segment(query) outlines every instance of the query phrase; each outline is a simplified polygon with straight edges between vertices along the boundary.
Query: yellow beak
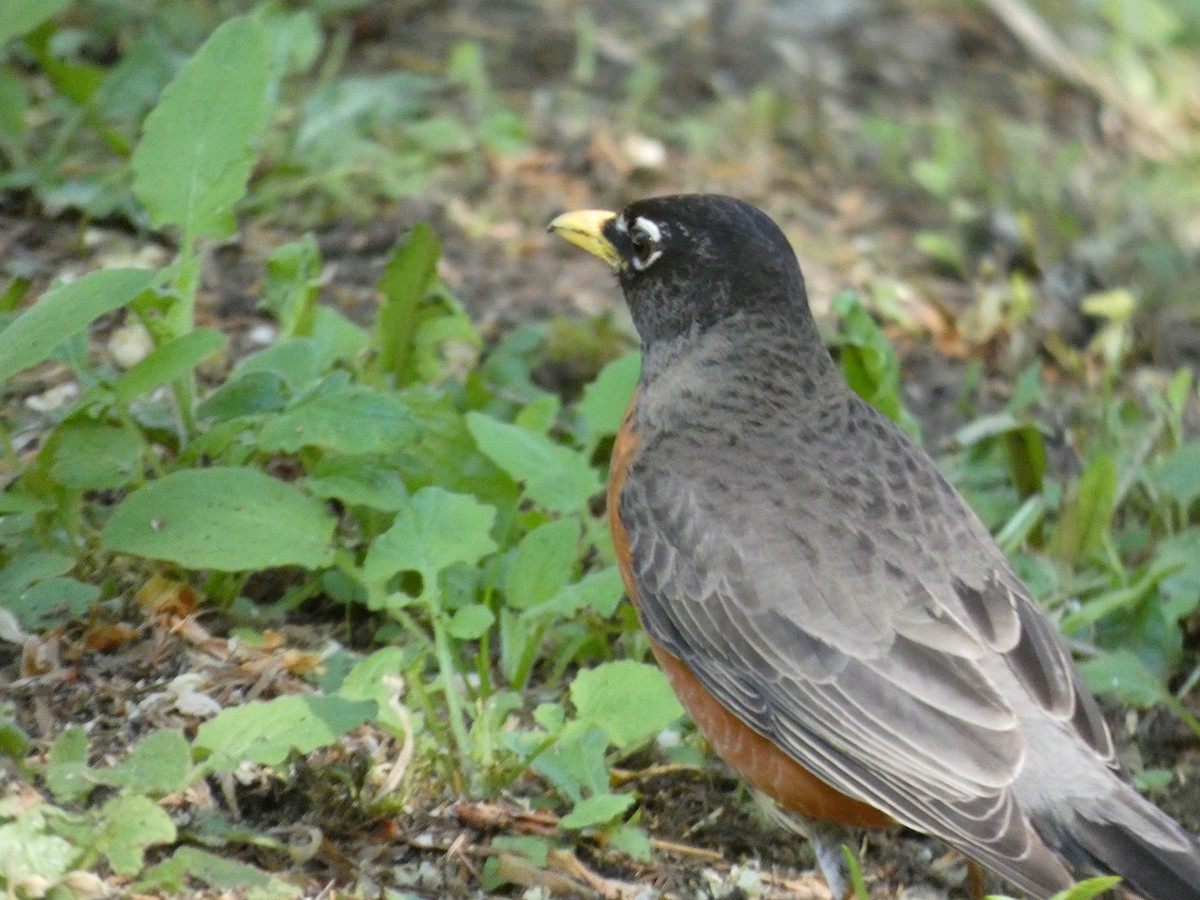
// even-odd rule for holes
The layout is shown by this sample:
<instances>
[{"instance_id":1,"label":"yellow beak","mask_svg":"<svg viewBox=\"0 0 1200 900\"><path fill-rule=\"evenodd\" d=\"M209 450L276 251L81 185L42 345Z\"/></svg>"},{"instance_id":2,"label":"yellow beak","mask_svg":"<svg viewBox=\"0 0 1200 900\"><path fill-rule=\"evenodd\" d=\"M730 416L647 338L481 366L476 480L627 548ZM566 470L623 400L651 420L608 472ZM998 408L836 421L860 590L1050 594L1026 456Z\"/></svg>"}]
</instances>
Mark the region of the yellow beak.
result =
<instances>
[{"instance_id":1,"label":"yellow beak","mask_svg":"<svg viewBox=\"0 0 1200 900\"><path fill-rule=\"evenodd\" d=\"M616 213L603 210L580 210L562 214L551 221L548 230L600 258L614 268L620 268L622 261L616 248L603 234L603 228L607 223L616 218Z\"/></svg>"}]
</instances>

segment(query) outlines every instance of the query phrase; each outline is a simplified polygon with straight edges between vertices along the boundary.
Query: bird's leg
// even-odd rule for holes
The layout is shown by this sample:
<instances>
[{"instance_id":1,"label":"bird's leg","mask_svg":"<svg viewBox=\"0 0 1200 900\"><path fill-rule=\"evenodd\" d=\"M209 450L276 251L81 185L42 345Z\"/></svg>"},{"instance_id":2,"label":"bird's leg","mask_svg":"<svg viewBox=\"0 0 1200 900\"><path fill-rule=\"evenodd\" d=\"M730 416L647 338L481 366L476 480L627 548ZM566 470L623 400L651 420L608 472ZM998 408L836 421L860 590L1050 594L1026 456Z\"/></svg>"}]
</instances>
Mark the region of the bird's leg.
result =
<instances>
[{"instance_id":1,"label":"bird's leg","mask_svg":"<svg viewBox=\"0 0 1200 900\"><path fill-rule=\"evenodd\" d=\"M843 845L853 847L855 843L853 830L843 826L802 817L782 809L764 792L753 790L754 798L769 820L805 838L813 848L818 866L835 900L848 900L852 895L852 883L842 849Z\"/></svg>"},{"instance_id":2,"label":"bird's leg","mask_svg":"<svg viewBox=\"0 0 1200 900\"><path fill-rule=\"evenodd\" d=\"M967 884L969 895L972 900L983 900L985 893L985 874L982 866L972 860L967 859Z\"/></svg>"}]
</instances>

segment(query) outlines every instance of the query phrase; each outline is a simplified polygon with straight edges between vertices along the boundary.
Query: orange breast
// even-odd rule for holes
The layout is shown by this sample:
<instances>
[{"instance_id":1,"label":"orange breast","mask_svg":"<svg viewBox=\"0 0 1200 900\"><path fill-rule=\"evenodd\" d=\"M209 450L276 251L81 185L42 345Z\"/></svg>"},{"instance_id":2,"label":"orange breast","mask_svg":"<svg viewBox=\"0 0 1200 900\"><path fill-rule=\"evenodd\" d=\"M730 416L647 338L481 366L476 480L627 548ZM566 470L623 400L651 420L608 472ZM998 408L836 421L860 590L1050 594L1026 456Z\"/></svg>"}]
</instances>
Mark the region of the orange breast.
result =
<instances>
[{"instance_id":1,"label":"orange breast","mask_svg":"<svg viewBox=\"0 0 1200 900\"><path fill-rule=\"evenodd\" d=\"M652 651L681 703L718 754L753 787L767 794L787 810L809 818L856 827L885 827L891 822L888 817L871 806L840 793L810 773L768 739L750 728L709 693L686 665L651 639ZM633 576L629 539L619 516L619 497L626 475L636 456L639 439L632 422L635 393L613 448L607 494L607 505L616 558L628 593L636 609L639 600Z\"/></svg>"}]
</instances>

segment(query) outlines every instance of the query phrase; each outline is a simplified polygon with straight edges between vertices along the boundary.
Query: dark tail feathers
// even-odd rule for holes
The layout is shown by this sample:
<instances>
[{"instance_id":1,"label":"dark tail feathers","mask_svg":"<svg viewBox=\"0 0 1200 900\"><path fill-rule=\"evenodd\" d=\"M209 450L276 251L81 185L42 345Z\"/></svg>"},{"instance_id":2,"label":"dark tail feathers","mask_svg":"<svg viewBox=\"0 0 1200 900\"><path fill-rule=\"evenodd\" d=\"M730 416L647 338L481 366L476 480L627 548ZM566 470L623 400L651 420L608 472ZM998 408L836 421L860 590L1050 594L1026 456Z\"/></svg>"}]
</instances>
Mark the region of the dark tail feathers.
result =
<instances>
[{"instance_id":1,"label":"dark tail feathers","mask_svg":"<svg viewBox=\"0 0 1200 900\"><path fill-rule=\"evenodd\" d=\"M1150 900L1200 900L1200 843L1169 817L1146 801L1131 788L1125 788L1121 795L1112 801L1124 815L1114 816L1107 821L1097 822L1077 813L1072 824L1054 836L1063 838L1058 849L1067 859L1081 868L1120 875L1124 885Z\"/></svg>"}]
</instances>

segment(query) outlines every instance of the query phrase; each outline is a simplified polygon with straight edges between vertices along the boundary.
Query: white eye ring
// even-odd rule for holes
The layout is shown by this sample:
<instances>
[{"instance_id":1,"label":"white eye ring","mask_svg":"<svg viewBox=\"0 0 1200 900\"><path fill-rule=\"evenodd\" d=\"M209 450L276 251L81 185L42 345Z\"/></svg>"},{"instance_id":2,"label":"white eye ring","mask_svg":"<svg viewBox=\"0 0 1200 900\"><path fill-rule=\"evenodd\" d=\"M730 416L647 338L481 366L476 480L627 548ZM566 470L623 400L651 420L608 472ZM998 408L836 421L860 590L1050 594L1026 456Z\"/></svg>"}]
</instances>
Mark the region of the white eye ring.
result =
<instances>
[{"instance_id":1,"label":"white eye ring","mask_svg":"<svg viewBox=\"0 0 1200 900\"><path fill-rule=\"evenodd\" d=\"M644 217L638 217L629 230L630 238L634 253L631 261L634 268L639 271L644 271L663 255L659 245L661 241L661 230L655 222Z\"/></svg>"}]
</instances>

